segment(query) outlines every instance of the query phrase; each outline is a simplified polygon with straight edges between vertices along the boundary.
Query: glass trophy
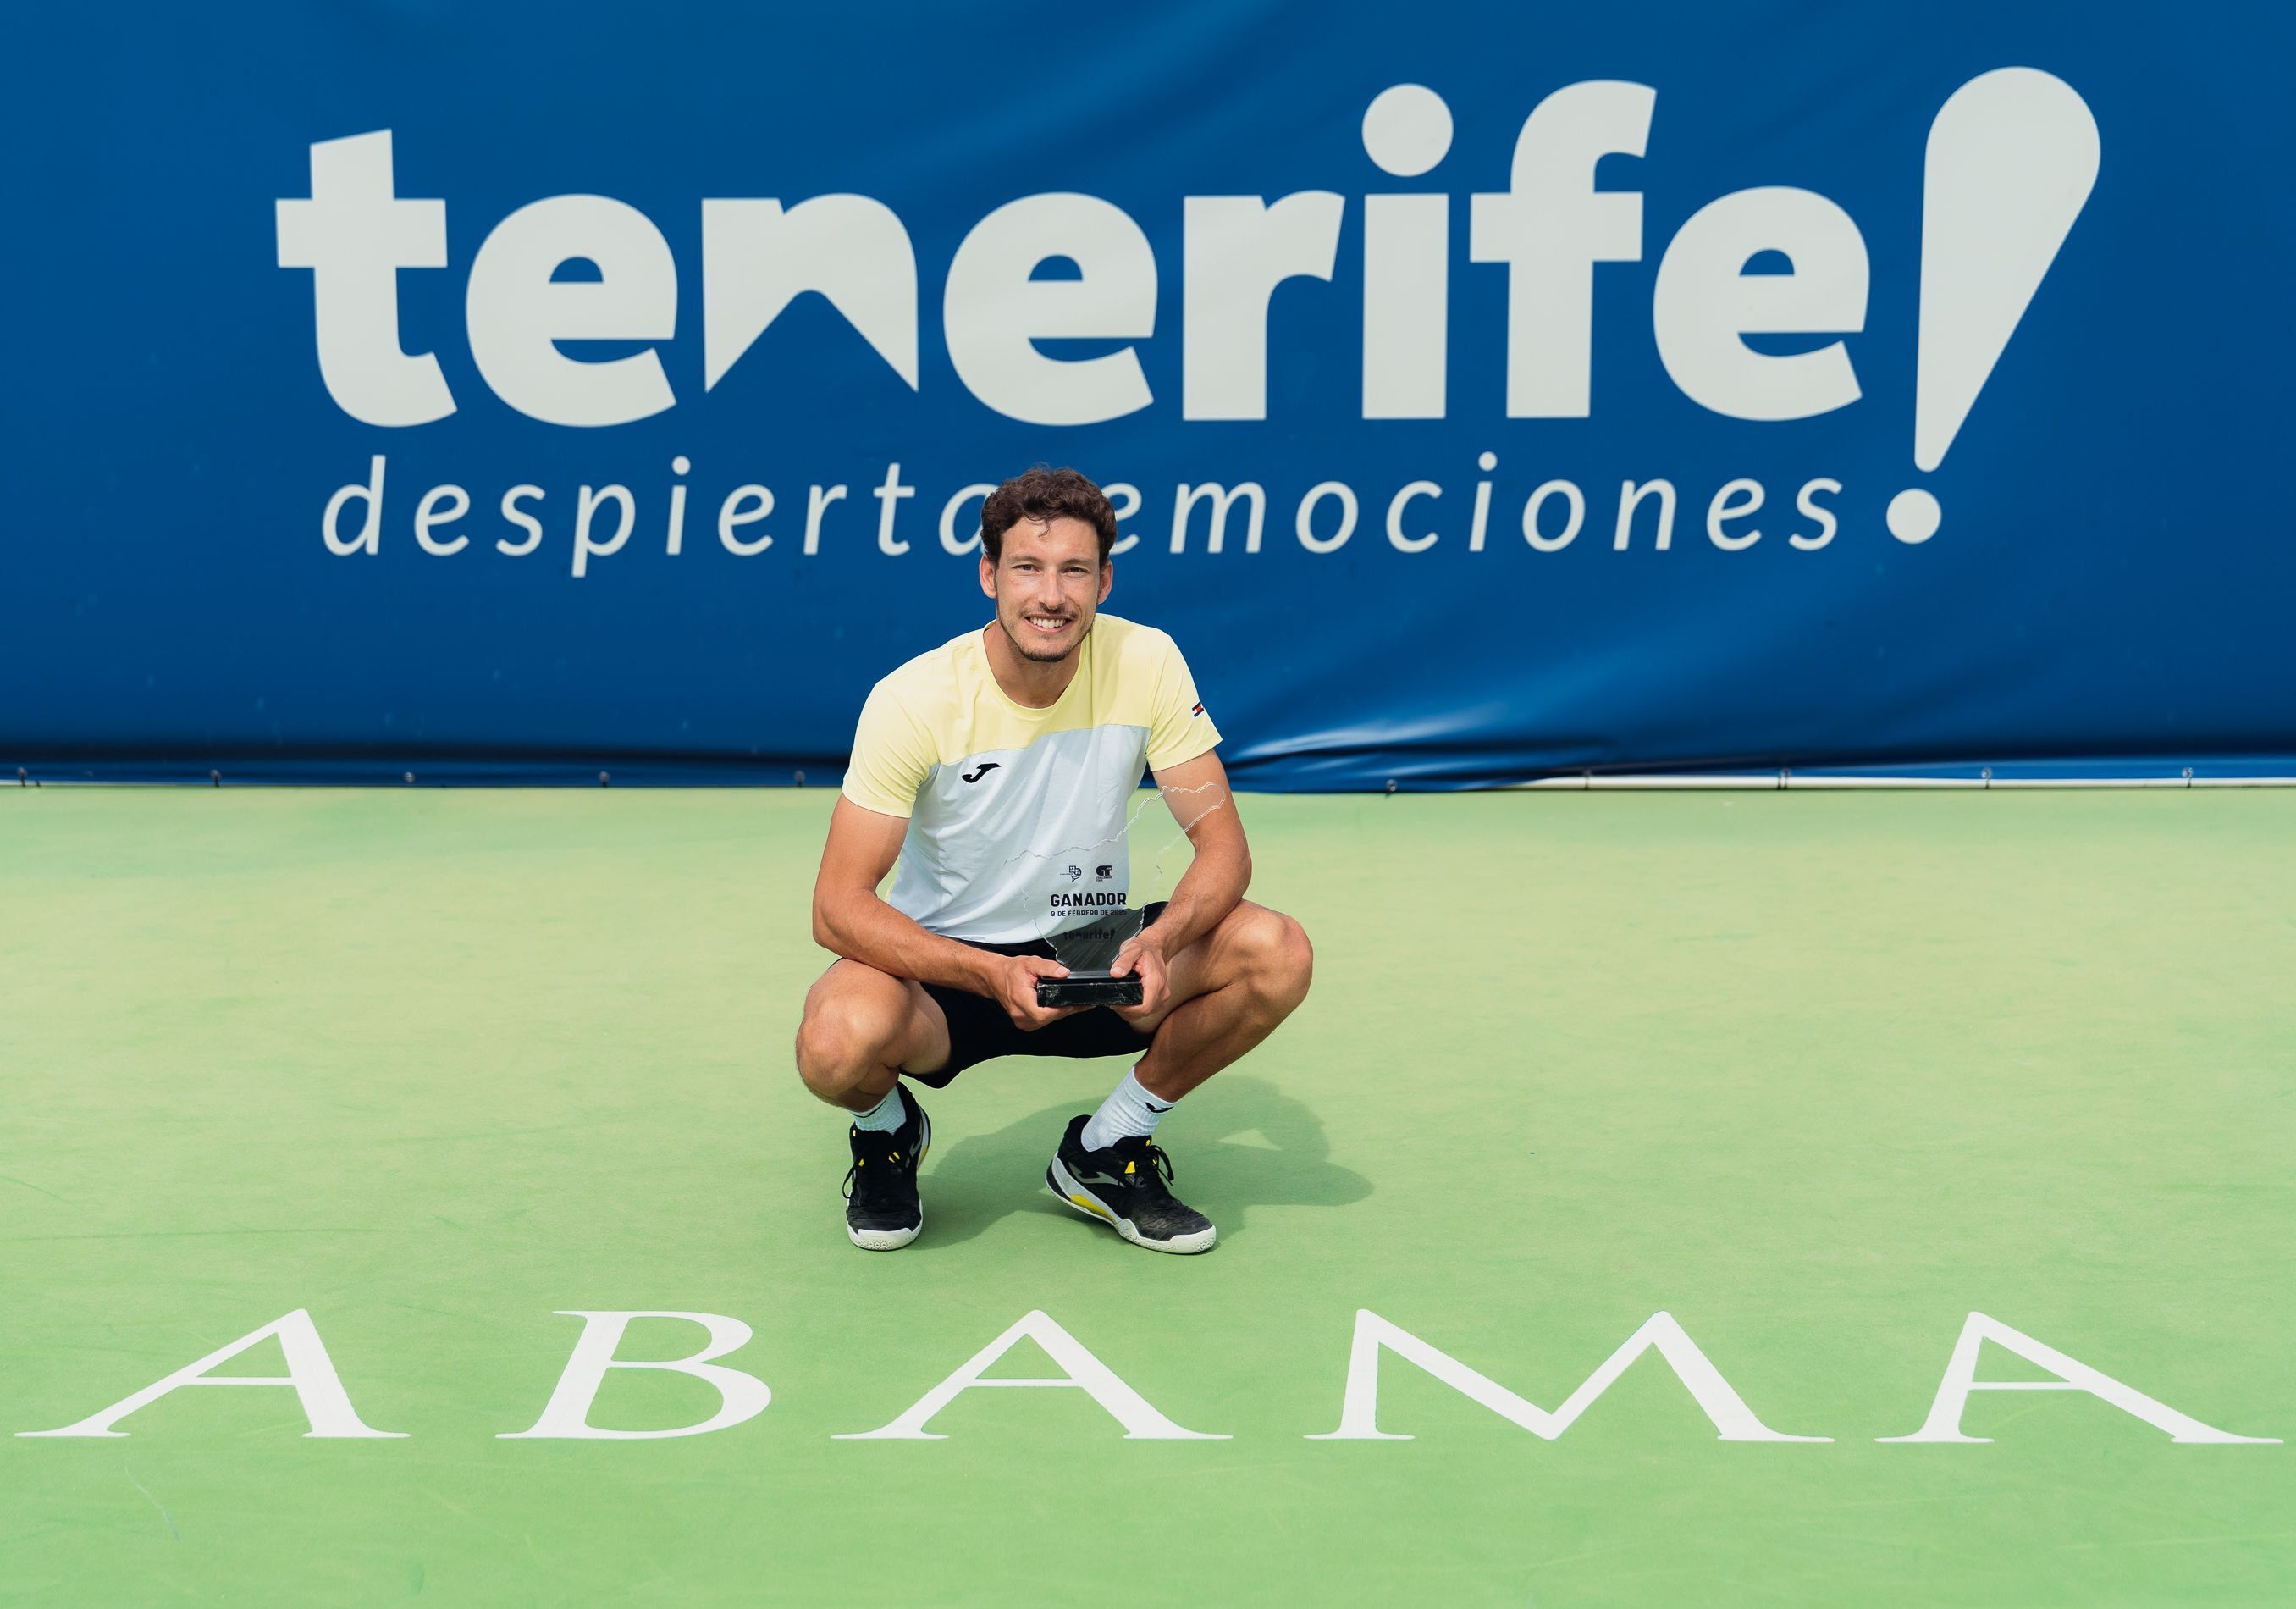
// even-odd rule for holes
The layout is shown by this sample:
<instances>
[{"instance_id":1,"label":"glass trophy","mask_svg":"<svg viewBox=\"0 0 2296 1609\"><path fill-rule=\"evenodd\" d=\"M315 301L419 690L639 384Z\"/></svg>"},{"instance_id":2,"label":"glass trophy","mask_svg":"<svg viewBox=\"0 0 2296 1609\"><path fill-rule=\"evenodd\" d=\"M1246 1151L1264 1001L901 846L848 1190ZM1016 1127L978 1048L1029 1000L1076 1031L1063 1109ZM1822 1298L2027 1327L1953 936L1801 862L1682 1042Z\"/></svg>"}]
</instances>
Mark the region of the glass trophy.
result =
<instances>
[{"instance_id":1,"label":"glass trophy","mask_svg":"<svg viewBox=\"0 0 2296 1609\"><path fill-rule=\"evenodd\" d=\"M1123 976L1114 973L1123 949L1161 908L1193 858L1188 833L1207 815L1227 807L1226 789L1216 784L1195 789L1150 787L1135 791L1123 831L1098 843L1061 846L1038 857L1032 898L1039 901L1040 934L1068 976L1037 980L1037 1003L1048 1008L1140 1005L1144 999L1142 981L1128 965Z\"/></svg>"}]
</instances>

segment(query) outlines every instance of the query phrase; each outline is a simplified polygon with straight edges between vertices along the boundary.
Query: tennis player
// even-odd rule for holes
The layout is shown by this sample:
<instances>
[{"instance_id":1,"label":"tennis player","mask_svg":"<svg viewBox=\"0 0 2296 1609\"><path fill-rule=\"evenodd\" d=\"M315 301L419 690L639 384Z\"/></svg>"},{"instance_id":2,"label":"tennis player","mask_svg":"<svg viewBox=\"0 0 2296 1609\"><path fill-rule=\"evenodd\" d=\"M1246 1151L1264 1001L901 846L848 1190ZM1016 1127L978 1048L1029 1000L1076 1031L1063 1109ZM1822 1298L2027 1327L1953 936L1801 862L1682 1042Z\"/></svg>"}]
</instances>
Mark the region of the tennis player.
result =
<instances>
[{"instance_id":1,"label":"tennis player","mask_svg":"<svg viewBox=\"0 0 2296 1609\"><path fill-rule=\"evenodd\" d=\"M908 1082L943 1088L964 1069L1000 1055L1128 1056L1135 1063L1096 1112L1071 1119L1046 1171L1056 1196L1139 1246L1184 1254L1210 1248L1216 1227L1171 1194L1172 1163L1153 1138L1160 1121L1189 1092L1255 1047L1301 1002L1310 984L1311 946L1296 920L1244 899L1251 859L1215 746L1221 741L1175 642L1162 631L1096 612L1111 589L1116 520L1101 489L1075 470L1037 468L1000 486L982 507L980 584L996 606L993 621L910 661L876 685L865 702L818 874L812 914L816 941L840 956L809 990L795 1046L798 1071L815 1096L851 1113L847 1225L855 1246L890 1251L914 1241L923 1223L917 1179L932 1130ZM1047 939L1130 902L1127 816L1144 771L1151 771L1195 852L1168 901L1145 907L1146 926L1119 951L1111 971L1141 981L1138 1006L1049 1008L1037 1004L1037 980L1065 975Z\"/></svg>"}]
</instances>

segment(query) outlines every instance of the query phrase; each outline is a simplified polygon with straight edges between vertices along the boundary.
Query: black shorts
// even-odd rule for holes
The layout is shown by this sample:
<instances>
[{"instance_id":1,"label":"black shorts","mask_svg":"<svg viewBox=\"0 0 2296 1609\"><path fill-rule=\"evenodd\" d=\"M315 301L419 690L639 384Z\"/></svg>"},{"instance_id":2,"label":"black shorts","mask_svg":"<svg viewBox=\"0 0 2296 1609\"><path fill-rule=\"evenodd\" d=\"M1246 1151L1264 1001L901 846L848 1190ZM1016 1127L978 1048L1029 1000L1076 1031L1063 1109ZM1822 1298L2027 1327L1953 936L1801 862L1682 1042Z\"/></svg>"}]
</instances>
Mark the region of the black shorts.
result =
<instances>
[{"instance_id":1,"label":"black shorts","mask_svg":"<svg viewBox=\"0 0 2296 1609\"><path fill-rule=\"evenodd\" d=\"M1097 1006L1071 1014L1033 1031L1018 1029L997 1001L964 990L927 982L922 986L941 1009L948 1026L951 1055L941 1067L929 1072L903 1074L930 1087L944 1088L960 1072L979 1063L1007 1055L1077 1058L1142 1054L1153 1041L1153 1031L1143 1033L1110 1007ZM1007 956L1028 955L1054 959L1053 947L1045 940L1021 943L988 943L964 940L976 948ZM1159 900L1144 908L1144 925L1153 923L1166 907Z\"/></svg>"}]
</instances>

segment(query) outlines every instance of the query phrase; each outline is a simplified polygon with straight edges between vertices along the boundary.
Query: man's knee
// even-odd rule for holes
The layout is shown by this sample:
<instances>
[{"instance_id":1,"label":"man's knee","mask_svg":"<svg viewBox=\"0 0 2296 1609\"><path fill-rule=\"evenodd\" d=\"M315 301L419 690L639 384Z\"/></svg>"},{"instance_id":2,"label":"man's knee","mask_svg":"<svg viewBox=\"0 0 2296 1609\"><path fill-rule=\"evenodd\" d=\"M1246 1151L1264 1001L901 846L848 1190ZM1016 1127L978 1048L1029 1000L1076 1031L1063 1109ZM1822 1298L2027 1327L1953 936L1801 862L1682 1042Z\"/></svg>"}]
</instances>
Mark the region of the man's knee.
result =
<instances>
[{"instance_id":1,"label":"man's knee","mask_svg":"<svg viewBox=\"0 0 2296 1609\"><path fill-rule=\"evenodd\" d=\"M1302 926L1292 916L1257 906L1249 910L1236 937L1238 957L1255 991L1287 1014L1305 997L1312 979L1313 948Z\"/></svg>"},{"instance_id":2,"label":"man's knee","mask_svg":"<svg viewBox=\"0 0 2296 1609\"><path fill-rule=\"evenodd\" d=\"M797 1035L795 1051L798 1069L807 1086L825 1098L834 1098L889 1063L889 1054L898 1038L908 1005L898 983L889 989L845 988L833 990L818 989L808 1001Z\"/></svg>"}]
</instances>

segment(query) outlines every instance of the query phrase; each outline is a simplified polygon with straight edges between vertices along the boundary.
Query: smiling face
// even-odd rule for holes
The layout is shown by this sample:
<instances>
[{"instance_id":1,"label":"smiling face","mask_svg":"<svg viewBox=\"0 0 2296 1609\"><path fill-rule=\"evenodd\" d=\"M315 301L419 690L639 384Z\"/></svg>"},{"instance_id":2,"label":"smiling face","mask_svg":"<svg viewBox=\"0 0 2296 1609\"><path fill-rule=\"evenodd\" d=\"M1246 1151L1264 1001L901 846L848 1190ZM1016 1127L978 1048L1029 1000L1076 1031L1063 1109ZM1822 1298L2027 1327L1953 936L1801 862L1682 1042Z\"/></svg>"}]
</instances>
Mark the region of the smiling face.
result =
<instances>
[{"instance_id":1,"label":"smiling face","mask_svg":"<svg viewBox=\"0 0 2296 1609\"><path fill-rule=\"evenodd\" d=\"M1095 529L1081 519L1056 518L1047 521L1025 519L1015 521L1003 535L999 557L993 564L984 552L980 563L981 587L996 602L996 621L1021 658L1041 663L1057 662L1075 652L1091 628L1099 603L1106 598L1112 584L1112 566L1102 562Z\"/></svg>"}]
</instances>

